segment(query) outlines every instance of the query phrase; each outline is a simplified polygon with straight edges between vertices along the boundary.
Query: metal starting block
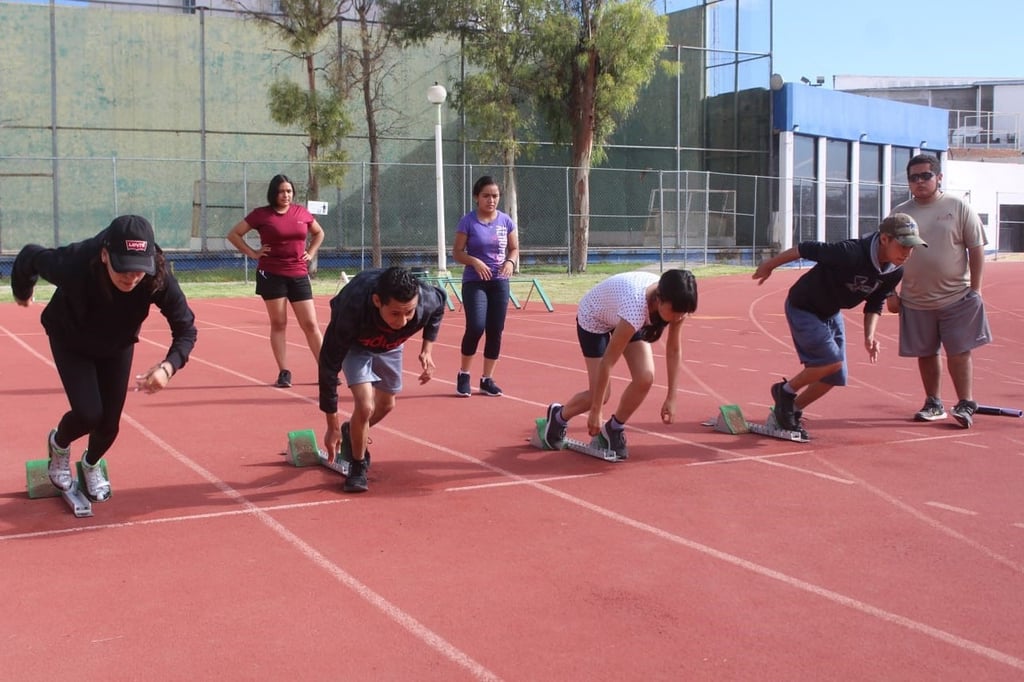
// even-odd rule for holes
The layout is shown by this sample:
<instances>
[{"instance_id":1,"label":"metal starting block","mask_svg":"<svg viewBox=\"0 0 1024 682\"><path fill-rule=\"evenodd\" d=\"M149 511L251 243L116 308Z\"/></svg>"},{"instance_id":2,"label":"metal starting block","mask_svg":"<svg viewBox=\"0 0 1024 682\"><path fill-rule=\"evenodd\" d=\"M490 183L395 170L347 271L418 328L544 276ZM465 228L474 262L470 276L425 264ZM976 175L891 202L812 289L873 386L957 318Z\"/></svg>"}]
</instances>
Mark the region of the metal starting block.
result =
<instances>
[{"instance_id":1,"label":"metal starting block","mask_svg":"<svg viewBox=\"0 0 1024 682\"><path fill-rule=\"evenodd\" d=\"M343 457L344 453L340 453L333 462L328 460L327 453L318 447L315 432L311 429L288 432L288 450L284 453L292 465L300 467L319 465L347 477L349 470L349 458Z\"/></svg>"},{"instance_id":2,"label":"metal starting block","mask_svg":"<svg viewBox=\"0 0 1024 682\"><path fill-rule=\"evenodd\" d=\"M92 503L85 491L85 485L81 462L76 462L76 469L77 477L73 481L72 486L68 491L63 491L53 485L49 478L48 471L49 459L38 459L26 461L26 468L27 491L30 499L61 496L77 518L81 518L93 516ZM100 465L104 478L109 479L105 460L101 460Z\"/></svg>"},{"instance_id":3,"label":"metal starting block","mask_svg":"<svg viewBox=\"0 0 1024 682\"><path fill-rule=\"evenodd\" d=\"M738 405L722 405L719 409L719 413L702 424L713 427L715 431L736 435L746 433L752 433L788 441L805 443L810 441L802 432L780 428L773 410L770 410L765 424L746 421Z\"/></svg>"},{"instance_id":4,"label":"metal starting block","mask_svg":"<svg viewBox=\"0 0 1024 682\"><path fill-rule=\"evenodd\" d=\"M567 438L562 448L590 456L608 462L620 462L626 459L618 456L614 450L603 447L603 441L596 435L589 444L578 440ZM536 418L535 428L530 439L531 445L539 449L546 450L550 449L544 441L543 436L547 423L546 417Z\"/></svg>"}]
</instances>

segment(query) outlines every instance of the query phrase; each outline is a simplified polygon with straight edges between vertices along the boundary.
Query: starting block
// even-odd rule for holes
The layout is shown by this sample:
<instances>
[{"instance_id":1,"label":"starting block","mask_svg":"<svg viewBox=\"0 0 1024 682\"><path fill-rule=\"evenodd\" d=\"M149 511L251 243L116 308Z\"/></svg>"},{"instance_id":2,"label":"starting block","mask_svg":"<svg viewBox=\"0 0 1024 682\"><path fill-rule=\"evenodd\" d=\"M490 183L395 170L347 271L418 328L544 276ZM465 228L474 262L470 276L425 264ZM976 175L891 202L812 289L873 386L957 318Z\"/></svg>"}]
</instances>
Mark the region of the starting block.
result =
<instances>
[{"instance_id":1,"label":"starting block","mask_svg":"<svg viewBox=\"0 0 1024 682\"><path fill-rule=\"evenodd\" d=\"M578 440L566 438L562 449L566 449L609 462L618 462L625 461L626 457L619 457L615 451L604 447L604 442L599 436L595 436L589 444ZM539 449L545 450L549 449L544 441L543 436L547 423L546 417L536 418L535 427L530 439L531 445Z\"/></svg>"},{"instance_id":2,"label":"starting block","mask_svg":"<svg viewBox=\"0 0 1024 682\"><path fill-rule=\"evenodd\" d=\"M292 431L288 433L288 449L284 454L293 466L300 467L319 465L347 477L349 470L351 454L343 451L339 453L333 462L328 459L326 452L318 447L315 432L311 429ZM366 457L366 467L370 466L369 452Z\"/></svg>"},{"instance_id":3,"label":"starting block","mask_svg":"<svg viewBox=\"0 0 1024 682\"><path fill-rule=\"evenodd\" d=\"M747 433L753 433L793 442L805 443L810 441L802 432L781 428L775 416L774 411L770 410L765 424L746 421L738 405L722 405L719 409L719 413L701 424L712 427L716 431L735 435Z\"/></svg>"},{"instance_id":4,"label":"starting block","mask_svg":"<svg viewBox=\"0 0 1024 682\"><path fill-rule=\"evenodd\" d=\"M49 459L39 459L26 461L26 468L27 492L30 499L61 496L77 518L81 518L93 516L91 499L86 494L81 462L76 462L76 469L77 477L73 481L72 486L68 491L63 491L54 486L48 475ZM109 480L105 459L100 461L100 465L104 478Z\"/></svg>"}]
</instances>

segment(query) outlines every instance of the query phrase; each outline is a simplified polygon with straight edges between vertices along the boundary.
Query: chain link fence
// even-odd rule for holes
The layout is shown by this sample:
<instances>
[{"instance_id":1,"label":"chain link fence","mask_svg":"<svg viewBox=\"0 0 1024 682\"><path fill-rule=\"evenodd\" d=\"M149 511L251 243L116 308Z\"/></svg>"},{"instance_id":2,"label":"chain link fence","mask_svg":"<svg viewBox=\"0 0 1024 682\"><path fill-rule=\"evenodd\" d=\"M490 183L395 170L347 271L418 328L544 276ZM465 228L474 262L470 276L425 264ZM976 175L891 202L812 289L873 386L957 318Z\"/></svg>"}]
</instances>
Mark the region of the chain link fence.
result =
<instances>
[{"instance_id":1,"label":"chain link fence","mask_svg":"<svg viewBox=\"0 0 1024 682\"><path fill-rule=\"evenodd\" d=\"M0 158L0 271L6 274L14 254L25 244L62 245L94 235L116 215L134 213L150 219L179 276L187 272L217 280L249 280L253 265L226 241L226 235L251 209L265 204L268 180L280 172L292 178L300 201L307 197L307 166L299 163L103 158ZM752 263L758 250L770 246L771 202L775 184L771 178L695 172L645 171L597 168L591 171L590 261L651 262L666 258L674 261ZM379 255L374 252L369 163L346 164L343 184L319 187L318 200L327 204L327 213L315 216L327 234L319 255L319 268L356 271L379 263L432 270L438 263L438 228L434 164L394 163L380 165ZM574 221L571 196L573 169L565 167L522 166L516 169L522 269L532 264L569 265ZM459 218L473 208L469 187L482 174L504 177L499 167L448 165L443 170L445 208L443 236L447 260Z\"/></svg>"}]
</instances>

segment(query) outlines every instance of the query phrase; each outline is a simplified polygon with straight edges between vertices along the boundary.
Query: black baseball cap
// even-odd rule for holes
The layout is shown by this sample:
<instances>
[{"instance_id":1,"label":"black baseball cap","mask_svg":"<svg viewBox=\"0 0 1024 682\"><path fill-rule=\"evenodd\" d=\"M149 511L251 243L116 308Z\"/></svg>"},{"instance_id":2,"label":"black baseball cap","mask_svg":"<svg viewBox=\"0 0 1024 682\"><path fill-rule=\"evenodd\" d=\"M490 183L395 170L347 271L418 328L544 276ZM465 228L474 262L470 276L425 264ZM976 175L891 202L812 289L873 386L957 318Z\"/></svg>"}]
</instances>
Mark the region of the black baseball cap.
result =
<instances>
[{"instance_id":1,"label":"black baseball cap","mask_svg":"<svg viewBox=\"0 0 1024 682\"><path fill-rule=\"evenodd\" d=\"M118 273L133 272L142 272L148 275L154 275L156 247L154 231L148 220L135 214L116 217L107 229L104 244L108 252L112 268Z\"/></svg>"}]
</instances>

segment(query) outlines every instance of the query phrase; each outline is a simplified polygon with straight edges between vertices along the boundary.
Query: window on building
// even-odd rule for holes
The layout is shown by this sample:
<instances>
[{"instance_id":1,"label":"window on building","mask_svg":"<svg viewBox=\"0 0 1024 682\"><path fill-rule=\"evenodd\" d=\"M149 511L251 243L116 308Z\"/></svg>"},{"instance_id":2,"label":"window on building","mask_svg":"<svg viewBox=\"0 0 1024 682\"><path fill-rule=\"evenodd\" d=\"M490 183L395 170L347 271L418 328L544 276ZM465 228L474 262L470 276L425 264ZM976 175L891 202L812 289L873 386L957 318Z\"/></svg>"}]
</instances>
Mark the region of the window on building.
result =
<instances>
[{"instance_id":1,"label":"window on building","mask_svg":"<svg viewBox=\"0 0 1024 682\"><path fill-rule=\"evenodd\" d=\"M793 243L816 239L816 176L817 169L815 149L815 138L806 136L794 135L794 194Z\"/></svg>"},{"instance_id":2,"label":"window on building","mask_svg":"<svg viewBox=\"0 0 1024 682\"><path fill-rule=\"evenodd\" d=\"M842 140L829 140L827 144L826 157L826 169L825 240L830 242L843 240L849 237L850 193L850 143Z\"/></svg>"},{"instance_id":3,"label":"window on building","mask_svg":"<svg viewBox=\"0 0 1024 682\"><path fill-rule=\"evenodd\" d=\"M858 210L859 215L858 236L865 236L877 230L878 225L881 219L882 203L882 151L879 145L863 143L860 146L860 160Z\"/></svg>"},{"instance_id":4,"label":"window on building","mask_svg":"<svg viewBox=\"0 0 1024 682\"><path fill-rule=\"evenodd\" d=\"M816 178L816 172L815 138L801 135L794 135L794 162L793 175L797 178Z\"/></svg>"},{"instance_id":5,"label":"window on building","mask_svg":"<svg viewBox=\"0 0 1024 682\"><path fill-rule=\"evenodd\" d=\"M911 157L911 149L898 147L893 147L891 156L892 160L891 171L890 205L894 208L899 204L911 198L909 187L907 183L907 166Z\"/></svg>"}]
</instances>

